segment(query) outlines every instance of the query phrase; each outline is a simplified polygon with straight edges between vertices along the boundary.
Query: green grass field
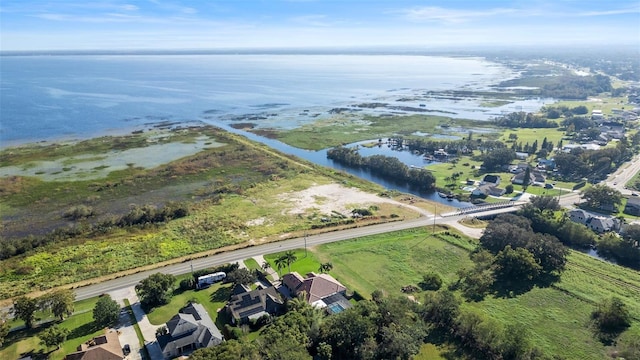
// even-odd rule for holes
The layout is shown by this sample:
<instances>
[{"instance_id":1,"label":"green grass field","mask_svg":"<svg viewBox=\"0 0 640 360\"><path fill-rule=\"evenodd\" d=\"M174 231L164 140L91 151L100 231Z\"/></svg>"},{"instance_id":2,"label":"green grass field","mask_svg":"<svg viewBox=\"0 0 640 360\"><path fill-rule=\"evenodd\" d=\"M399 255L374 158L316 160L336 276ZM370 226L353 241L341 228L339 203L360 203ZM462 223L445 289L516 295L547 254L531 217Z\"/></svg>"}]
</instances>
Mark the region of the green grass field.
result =
<instances>
[{"instance_id":1,"label":"green grass field","mask_svg":"<svg viewBox=\"0 0 640 360\"><path fill-rule=\"evenodd\" d=\"M295 262L291 263L291 272L297 272L304 277L308 273L312 272L319 273L319 268L321 263L314 252L312 252L309 248L306 254L304 249L294 250L294 254L297 259ZM283 252L266 255L264 256L265 260L271 265L272 269L276 270L280 275L288 273L289 271L288 267L282 269L278 269L275 262L277 258L284 254Z\"/></svg>"},{"instance_id":2,"label":"green grass field","mask_svg":"<svg viewBox=\"0 0 640 360\"><path fill-rule=\"evenodd\" d=\"M59 350L52 348L45 350L37 335L49 325L42 325L30 330L21 330L11 332L7 337L4 345L0 349L0 359L17 359L28 353L37 354L41 353L45 354L50 351L48 359L55 360L63 359L66 354L76 351L77 347L84 342L98 335L103 333L103 329L97 329L93 323L93 315L92 310L98 299L97 297L76 303L74 315L59 323L59 326L70 330L70 334ZM21 321L14 321L11 325L22 325Z\"/></svg>"},{"instance_id":3,"label":"green grass field","mask_svg":"<svg viewBox=\"0 0 640 360\"><path fill-rule=\"evenodd\" d=\"M562 356L568 359L604 359L608 349L596 339L589 327L589 317L597 302L612 295L621 297L627 305L634 319L630 332L640 331L640 294L639 290L640 276L638 272L601 261L571 250L567 269L562 275L561 281L548 288L535 288L530 292L511 298L497 298L490 296L478 303L464 303L464 307L474 308L505 324L520 323L526 325L532 335L532 342L549 354ZM471 265L468 254L475 244L474 240L441 231L432 237L430 228L410 230L322 245L313 251L320 261L331 261L334 266L331 274L349 288L367 297L375 290L379 289L392 296L405 296L399 289L405 285L417 285L424 273L434 271L442 276L446 285L456 281L456 270ZM421 300L422 293L414 293L416 299ZM428 348L428 352L433 353L434 349Z\"/></svg>"},{"instance_id":4,"label":"green grass field","mask_svg":"<svg viewBox=\"0 0 640 360\"><path fill-rule=\"evenodd\" d=\"M223 308L230 296L231 292L231 284L227 284L217 283L205 289L199 290L192 290L181 292L177 292L171 299L170 304L155 308L148 314L148 318L151 324L158 325L162 325L172 318L179 310L190 302L196 302L203 305L211 317L213 321L219 324L218 320L219 310Z\"/></svg>"},{"instance_id":5,"label":"green grass field","mask_svg":"<svg viewBox=\"0 0 640 360\"><path fill-rule=\"evenodd\" d=\"M547 141L552 141L556 144L561 140L565 133L557 128L540 128L536 129L528 128L515 128L513 129L506 129L501 133L500 141L506 142L509 147L509 134L515 133L517 136L517 142L524 145L528 143L531 145L537 140L539 149L545 137L547 138Z\"/></svg>"}]
</instances>

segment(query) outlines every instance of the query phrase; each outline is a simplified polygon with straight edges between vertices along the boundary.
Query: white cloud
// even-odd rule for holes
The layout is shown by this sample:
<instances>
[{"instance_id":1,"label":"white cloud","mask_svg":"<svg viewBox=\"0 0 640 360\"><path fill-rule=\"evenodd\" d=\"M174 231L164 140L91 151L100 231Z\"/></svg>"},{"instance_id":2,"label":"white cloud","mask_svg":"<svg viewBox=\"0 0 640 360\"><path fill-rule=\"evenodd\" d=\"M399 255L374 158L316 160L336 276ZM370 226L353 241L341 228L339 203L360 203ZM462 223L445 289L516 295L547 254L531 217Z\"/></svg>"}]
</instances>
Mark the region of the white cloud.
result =
<instances>
[{"instance_id":1,"label":"white cloud","mask_svg":"<svg viewBox=\"0 0 640 360\"><path fill-rule=\"evenodd\" d=\"M577 14L580 16L607 16L616 15L635 14L640 16L640 6L635 6L637 7L622 9L609 10L599 11L595 11L583 12Z\"/></svg>"},{"instance_id":2,"label":"white cloud","mask_svg":"<svg viewBox=\"0 0 640 360\"><path fill-rule=\"evenodd\" d=\"M327 27L332 25L327 19L326 15L306 15L304 16L300 16L292 18L292 22L299 24L308 26Z\"/></svg>"},{"instance_id":3,"label":"white cloud","mask_svg":"<svg viewBox=\"0 0 640 360\"><path fill-rule=\"evenodd\" d=\"M432 22L459 23L469 21L473 19L491 17L502 15L515 13L518 10L507 8L498 8L483 10L466 10L450 9L439 7L420 7L402 10L399 12L402 14L409 20L419 22Z\"/></svg>"},{"instance_id":4,"label":"white cloud","mask_svg":"<svg viewBox=\"0 0 640 360\"><path fill-rule=\"evenodd\" d=\"M140 8L138 6L131 4L126 4L119 7L124 11L136 11Z\"/></svg>"}]
</instances>

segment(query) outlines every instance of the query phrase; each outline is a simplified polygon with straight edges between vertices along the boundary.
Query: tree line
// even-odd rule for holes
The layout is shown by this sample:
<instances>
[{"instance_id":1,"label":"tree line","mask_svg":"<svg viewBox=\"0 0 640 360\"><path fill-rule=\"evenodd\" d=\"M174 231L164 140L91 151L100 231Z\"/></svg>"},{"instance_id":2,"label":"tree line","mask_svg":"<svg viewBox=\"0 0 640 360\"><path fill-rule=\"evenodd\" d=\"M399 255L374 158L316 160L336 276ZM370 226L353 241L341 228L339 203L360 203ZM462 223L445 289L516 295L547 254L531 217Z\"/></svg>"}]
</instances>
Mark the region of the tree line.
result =
<instances>
[{"instance_id":1,"label":"tree line","mask_svg":"<svg viewBox=\"0 0 640 360\"><path fill-rule=\"evenodd\" d=\"M58 326L57 322L61 322L66 318L73 314L75 297L73 290L67 289L58 289L36 298L25 296L18 297L14 300L12 310L14 316L24 321L26 329L32 329L36 327L36 311L49 311L59 320L53 324L48 323L37 325L43 328L37 335L40 339L42 344L47 348L55 346L59 349L61 344L65 341L70 332L68 328ZM117 302L113 300L107 295L102 295L95 304L93 311L93 319L94 317L93 329L98 329L115 325L119 319L120 307ZM9 327L8 321L0 319L0 347L8 333Z\"/></svg>"},{"instance_id":2,"label":"tree line","mask_svg":"<svg viewBox=\"0 0 640 360\"><path fill-rule=\"evenodd\" d=\"M605 178L607 174L614 170L626 161L630 160L634 154L633 149L625 139L621 139L614 148L610 147L596 150L587 150L577 147L568 152L560 152L554 155L554 158L559 175L564 179L570 181L579 180L583 178L587 178L591 180L597 180Z\"/></svg>"},{"instance_id":3,"label":"tree line","mask_svg":"<svg viewBox=\"0 0 640 360\"><path fill-rule=\"evenodd\" d=\"M531 113L524 112L520 111L521 112L513 112L503 116L497 118L492 121L495 125L504 127L513 128L557 128L558 126L557 122L550 120L548 120L538 115Z\"/></svg>"},{"instance_id":4,"label":"tree line","mask_svg":"<svg viewBox=\"0 0 640 360\"><path fill-rule=\"evenodd\" d=\"M519 215L523 216L529 220L531 228L536 232L549 234L557 237L564 245L578 249L583 249L595 246L598 250L598 254L605 258L615 260L618 264L634 268L640 268L640 225L635 224L627 225L622 236L615 233L606 233L599 236L586 226L570 220L565 214L561 217L556 217L554 211L559 210L558 199L549 196L531 197L531 203L524 206L518 211ZM587 206L596 208L603 204L620 205L623 196L617 191L602 185L595 185L584 191L581 195Z\"/></svg>"},{"instance_id":5,"label":"tree line","mask_svg":"<svg viewBox=\"0 0 640 360\"><path fill-rule=\"evenodd\" d=\"M380 176L394 180L404 182L422 191L433 191L435 188L435 177L428 171L424 169L414 168L409 167L396 158L380 155L376 155L365 157L361 156L355 148L349 148L340 146L327 150L327 158L349 167L364 168Z\"/></svg>"},{"instance_id":6,"label":"tree line","mask_svg":"<svg viewBox=\"0 0 640 360\"><path fill-rule=\"evenodd\" d=\"M187 203L169 203L160 208L152 205L132 206L128 213L120 216L110 216L103 220L93 223L82 222L71 226L58 228L44 235L32 235L22 238L0 239L0 260L26 253L39 247L54 243L58 243L81 237L90 237L108 233L116 228L122 228L153 225L167 222L171 220L187 216L190 210ZM63 216L76 220L83 219L89 216L93 216L93 209L80 204L71 208L64 212Z\"/></svg>"},{"instance_id":7,"label":"tree line","mask_svg":"<svg viewBox=\"0 0 640 360\"><path fill-rule=\"evenodd\" d=\"M418 353L425 342L454 344L462 353L471 358L497 359L551 359L532 345L525 327L518 325L505 326L472 309L461 309L461 302L453 292L445 289L437 292L429 291L421 302L412 301L405 297L385 297L381 291L375 291L372 295L372 300L362 300L349 309L329 316L321 309L315 308L300 299L289 300L287 313L276 318L262 329L255 340L229 340L215 347L195 351L189 358L196 360L225 359L239 359L290 360L309 359L330 360L409 359Z\"/></svg>"}]
</instances>

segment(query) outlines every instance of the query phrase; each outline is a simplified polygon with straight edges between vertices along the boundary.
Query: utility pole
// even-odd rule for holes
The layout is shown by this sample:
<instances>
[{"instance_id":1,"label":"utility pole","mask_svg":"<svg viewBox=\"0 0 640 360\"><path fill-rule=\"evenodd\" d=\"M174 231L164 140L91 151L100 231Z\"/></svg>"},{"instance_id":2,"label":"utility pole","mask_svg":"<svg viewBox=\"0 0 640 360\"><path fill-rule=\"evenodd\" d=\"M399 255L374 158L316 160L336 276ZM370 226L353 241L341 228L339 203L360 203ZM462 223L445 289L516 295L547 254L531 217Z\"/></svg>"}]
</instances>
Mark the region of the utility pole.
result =
<instances>
[{"instance_id":1,"label":"utility pole","mask_svg":"<svg viewBox=\"0 0 640 360\"><path fill-rule=\"evenodd\" d=\"M436 235L435 234L436 219L437 211L437 204L435 204L434 207L433 224L432 236Z\"/></svg>"}]
</instances>

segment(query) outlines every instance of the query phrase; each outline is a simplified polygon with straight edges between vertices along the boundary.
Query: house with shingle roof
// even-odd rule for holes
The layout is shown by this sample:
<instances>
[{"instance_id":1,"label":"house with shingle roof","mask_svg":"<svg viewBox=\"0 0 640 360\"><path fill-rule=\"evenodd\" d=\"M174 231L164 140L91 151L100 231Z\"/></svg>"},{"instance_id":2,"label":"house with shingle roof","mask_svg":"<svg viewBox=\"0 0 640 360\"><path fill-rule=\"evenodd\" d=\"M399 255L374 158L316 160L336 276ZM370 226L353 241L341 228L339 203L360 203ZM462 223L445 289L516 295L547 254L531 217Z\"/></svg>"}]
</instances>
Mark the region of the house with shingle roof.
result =
<instances>
[{"instance_id":1,"label":"house with shingle roof","mask_svg":"<svg viewBox=\"0 0 640 360\"><path fill-rule=\"evenodd\" d=\"M120 360L124 358L124 354L116 331L110 330L111 331L106 331L104 335L98 336L78 346L77 351L73 353L66 355L65 360Z\"/></svg>"},{"instance_id":2,"label":"house with shingle roof","mask_svg":"<svg viewBox=\"0 0 640 360\"><path fill-rule=\"evenodd\" d=\"M301 297L308 303L315 307L326 308L329 313L337 313L351 306L350 302L345 298L347 288L329 274L317 274L312 272L307 274L304 279L296 272L283 275L282 284L289 292L292 297Z\"/></svg>"},{"instance_id":3,"label":"house with shingle roof","mask_svg":"<svg viewBox=\"0 0 640 360\"><path fill-rule=\"evenodd\" d=\"M274 287L269 287L260 289L252 290L240 284L235 286L232 292L232 296L226 306L226 311L231 317L233 323L238 324L246 323L253 319L257 319L265 315L276 315L283 311L284 307L284 302L280 295Z\"/></svg>"},{"instance_id":4,"label":"house with shingle roof","mask_svg":"<svg viewBox=\"0 0 640 360\"><path fill-rule=\"evenodd\" d=\"M216 326L206 310L201 304L195 303L190 303L183 308L173 317L166 323L168 333L157 338L159 344L166 359L171 359L182 355L186 355L198 349L202 348L211 347L219 344L224 340L222 335Z\"/></svg>"}]
</instances>

